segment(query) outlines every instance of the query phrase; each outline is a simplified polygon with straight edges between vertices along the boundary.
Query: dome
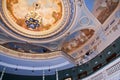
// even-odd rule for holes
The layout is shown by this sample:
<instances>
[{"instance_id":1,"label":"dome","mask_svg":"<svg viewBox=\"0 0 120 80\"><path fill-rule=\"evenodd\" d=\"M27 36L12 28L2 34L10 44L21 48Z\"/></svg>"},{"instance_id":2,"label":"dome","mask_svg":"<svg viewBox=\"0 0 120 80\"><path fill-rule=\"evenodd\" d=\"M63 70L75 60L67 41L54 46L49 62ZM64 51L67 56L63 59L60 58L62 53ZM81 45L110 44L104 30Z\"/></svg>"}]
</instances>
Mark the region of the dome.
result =
<instances>
[{"instance_id":1,"label":"dome","mask_svg":"<svg viewBox=\"0 0 120 80\"><path fill-rule=\"evenodd\" d=\"M68 0L67 1L55 0L49 1L33 0L34 1L28 0L27 1L21 0L4 0L1 8L2 13L2 17L6 24L8 26L4 28L5 30L6 31L13 36L26 41L26 40L30 40L34 42L48 42L49 40L51 41L63 36L63 34L65 35L69 30L74 19L75 11L75 5L71 5L73 4ZM74 13L72 12L73 10L74 12Z\"/></svg>"}]
</instances>

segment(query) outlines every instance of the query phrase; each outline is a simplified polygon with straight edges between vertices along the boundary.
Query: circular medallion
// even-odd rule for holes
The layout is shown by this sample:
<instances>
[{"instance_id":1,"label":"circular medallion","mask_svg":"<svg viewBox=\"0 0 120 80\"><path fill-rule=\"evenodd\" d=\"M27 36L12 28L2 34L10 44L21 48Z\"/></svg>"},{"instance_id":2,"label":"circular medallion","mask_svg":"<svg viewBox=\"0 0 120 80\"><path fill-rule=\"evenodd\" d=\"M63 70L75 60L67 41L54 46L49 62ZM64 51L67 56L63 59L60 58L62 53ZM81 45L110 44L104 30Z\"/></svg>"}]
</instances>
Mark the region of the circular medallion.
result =
<instances>
[{"instance_id":1,"label":"circular medallion","mask_svg":"<svg viewBox=\"0 0 120 80\"><path fill-rule=\"evenodd\" d=\"M55 39L59 37L63 34L70 29L74 16L73 12L73 10L75 14L75 7L72 0L2 0L0 1L2 4L0 10L1 10L2 18L4 22L6 25L4 29L6 31L18 38L19 36L19 39L25 40L27 41L28 39L32 41L42 41L42 42L51 40Z\"/></svg>"},{"instance_id":2,"label":"circular medallion","mask_svg":"<svg viewBox=\"0 0 120 80\"><path fill-rule=\"evenodd\" d=\"M88 26L90 23L90 19L88 17L84 16L80 19L80 25L84 26Z\"/></svg>"}]
</instances>

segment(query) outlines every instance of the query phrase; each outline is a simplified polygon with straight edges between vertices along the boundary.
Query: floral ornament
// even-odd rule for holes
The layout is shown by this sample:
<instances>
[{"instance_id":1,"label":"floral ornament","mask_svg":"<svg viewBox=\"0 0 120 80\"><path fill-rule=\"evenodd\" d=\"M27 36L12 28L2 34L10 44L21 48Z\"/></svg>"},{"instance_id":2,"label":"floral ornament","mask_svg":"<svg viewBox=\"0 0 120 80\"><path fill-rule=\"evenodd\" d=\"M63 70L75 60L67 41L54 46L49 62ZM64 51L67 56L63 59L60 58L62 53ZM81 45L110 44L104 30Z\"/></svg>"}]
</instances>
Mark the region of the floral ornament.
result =
<instances>
[{"instance_id":1,"label":"floral ornament","mask_svg":"<svg viewBox=\"0 0 120 80\"><path fill-rule=\"evenodd\" d=\"M41 26L42 22L42 19L40 15L34 12L31 12L27 14L26 17L26 21L25 22L28 28L35 29Z\"/></svg>"},{"instance_id":2,"label":"floral ornament","mask_svg":"<svg viewBox=\"0 0 120 80\"><path fill-rule=\"evenodd\" d=\"M25 23L26 23L28 28L36 29L36 28L40 26L39 21L34 19L35 18L29 18L29 20L26 20Z\"/></svg>"}]
</instances>

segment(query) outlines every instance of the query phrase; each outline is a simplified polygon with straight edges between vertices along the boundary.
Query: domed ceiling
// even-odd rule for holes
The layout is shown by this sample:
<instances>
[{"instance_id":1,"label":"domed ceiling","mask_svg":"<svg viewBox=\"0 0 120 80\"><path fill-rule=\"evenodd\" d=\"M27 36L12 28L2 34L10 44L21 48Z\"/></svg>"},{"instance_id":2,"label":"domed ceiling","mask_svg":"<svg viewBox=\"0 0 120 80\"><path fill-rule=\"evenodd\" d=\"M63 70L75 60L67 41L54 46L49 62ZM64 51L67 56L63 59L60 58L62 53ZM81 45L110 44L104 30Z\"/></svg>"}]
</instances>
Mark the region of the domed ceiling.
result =
<instances>
[{"instance_id":1,"label":"domed ceiling","mask_svg":"<svg viewBox=\"0 0 120 80\"><path fill-rule=\"evenodd\" d=\"M110 11L109 15L101 17L100 17L104 11L102 7L101 11L98 16L97 12L95 7L89 7L91 4L87 1L89 0L0 0L0 60L4 62L0 62L2 66L6 66L11 68L7 71L12 74L12 71L8 71L16 68L21 69L21 72L17 74L21 74L30 75L32 74L28 71L33 69L37 72L34 75L43 74L36 71L42 70L47 70L51 68L54 71L51 73L54 73L55 69L62 70L77 65L84 58L85 54L91 50L92 48L92 50L96 49L96 41L101 41L98 39L101 39L101 35L102 35L102 39L104 33L101 26L117 6L119 2L115 2L114 0L113 1L115 8L105 8L105 11L108 10ZM92 5L96 5L100 0L92 0ZM45 74L50 74L49 72ZM99 7L98 10L99 11Z\"/></svg>"},{"instance_id":2,"label":"domed ceiling","mask_svg":"<svg viewBox=\"0 0 120 80\"><path fill-rule=\"evenodd\" d=\"M5 22L7 26L7 29L4 30L8 32L12 35L17 34L17 36L14 36L20 39L24 40L24 38L27 38L33 41L45 42L45 41L47 42L60 37L68 31L71 26L70 26L73 20L75 12L75 6L69 6L73 4L68 0L49 0L43 0L45 1L37 0L3 0L2 3L1 9L2 17ZM12 33L9 31L10 29L12 32ZM74 11L74 13L71 12Z\"/></svg>"}]
</instances>

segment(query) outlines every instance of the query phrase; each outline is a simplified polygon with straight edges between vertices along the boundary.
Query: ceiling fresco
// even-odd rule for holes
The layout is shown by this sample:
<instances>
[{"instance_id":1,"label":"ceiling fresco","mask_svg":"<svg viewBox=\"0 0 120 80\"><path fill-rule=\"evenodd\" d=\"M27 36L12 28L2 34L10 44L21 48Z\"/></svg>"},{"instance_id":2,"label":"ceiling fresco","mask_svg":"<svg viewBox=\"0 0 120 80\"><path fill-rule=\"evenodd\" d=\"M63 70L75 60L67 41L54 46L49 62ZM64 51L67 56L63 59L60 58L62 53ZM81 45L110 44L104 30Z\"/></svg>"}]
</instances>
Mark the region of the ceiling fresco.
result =
<instances>
[{"instance_id":1,"label":"ceiling fresco","mask_svg":"<svg viewBox=\"0 0 120 80\"><path fill-rule=\"evenodd\" d=\"M62 46L62 50L69 54L73 53L77 50L81 48L87 41L91 39L91 38L94 34L94 30L92 29L83 29L78 31L77 31L73 33L69 36L67 37L65 41L64 41Z\"/></svg>"},{"instance_id":2,"label":"ceiling fresco","mask_svg":"<svg viewBox=\"0 0 120 80\"><path fill-rule=\"evenodd\" d=\"M8 28L6 28L10 30L14 33L19 35L18 36L25 38L32 39L32 40L35 39L44 42L45 38L46 39L48 40L46 42L52 38L52 40L56 36L62 36L67 31L68 31L71 26L70 26L74 18L74 14L73 12L75 9L75 5L70 6L70 4L72 4L74 3L68 0L63 1L59 0L43 0L45 1L39 0L8 0L4 0L0 2L2 3L1 7L1 10L2 18ZM20 37L19 39L21 39ZM24 40L23 38L22 40Z\"/></svg>"},{"instance_id":3,"label":"ceiling fresco","mask_svg":"<svg viewBox=\"0 0 120 80\"><path fill-rule=\"evenodd\" d=\"M60 21L62 18L63 12L62 8L62 4L60 0L43 0L45 1L39 0L35 0L31 2L31 0L7 0L6 3L7 6L6 6L9 13L7 14L11 17L9 18L12 18L15 23L21 27L27 29L27 30L36 31L40 31L40 32L44 31L49 30L53 27L57 27L56 25L61 22Z\"/></svg>"},{"instance_id":4,"label":"ceiling fresco","mask_svg":"<svg viewBox=\"0 0 120 80\"><path fill-rule=\"evenodd\" d=\"M85 0L86 5L90 11L92 13L93 13L94 16L103 24L106 20L112 13L116 8L118 6L119 0Z\"/></svg>"},{"instance_id":5,"label":"ceiling fresco","mask_svg":"<svg viewBox=\"0 0 120 80\"><path fill-rule=\"evenodd\" d=\"M10 42L2 44L1 45L3 46L9 49L10 49L21 52L28 53L34 53L32 54L37 53L37 54L40 53L48 53L52 52L48 49L44 47L40 46L33 45L26 43Z\"/></svg>"}]
</instances>

